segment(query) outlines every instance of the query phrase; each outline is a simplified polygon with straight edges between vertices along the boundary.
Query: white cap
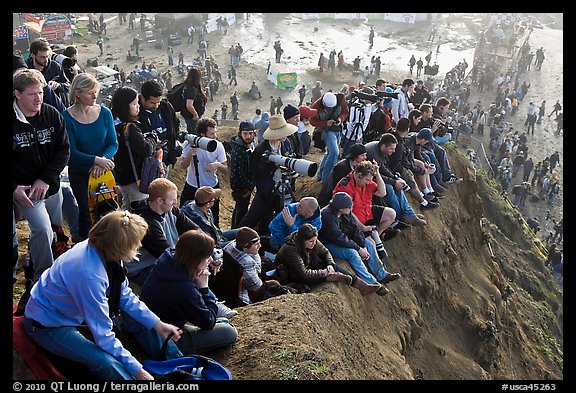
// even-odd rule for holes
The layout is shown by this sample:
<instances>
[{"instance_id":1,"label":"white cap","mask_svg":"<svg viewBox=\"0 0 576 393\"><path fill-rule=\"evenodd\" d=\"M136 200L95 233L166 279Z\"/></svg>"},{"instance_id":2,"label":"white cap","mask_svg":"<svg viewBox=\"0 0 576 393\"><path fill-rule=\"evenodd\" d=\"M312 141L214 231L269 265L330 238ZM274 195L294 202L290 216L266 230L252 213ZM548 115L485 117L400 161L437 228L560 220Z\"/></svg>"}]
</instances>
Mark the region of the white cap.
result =
<instances>
[{"instance_id":1,"label":"white cap","mask_svg":"<svg viewBox=\"0 0 576 393\"><path fill-rule=\"evenodd\" d=\"M328 92L324 94L322 101L323 105L327 108L331 108L336 106L337 102L337 99L335 94L331 92Z\"/></svg>"}]
</instances>

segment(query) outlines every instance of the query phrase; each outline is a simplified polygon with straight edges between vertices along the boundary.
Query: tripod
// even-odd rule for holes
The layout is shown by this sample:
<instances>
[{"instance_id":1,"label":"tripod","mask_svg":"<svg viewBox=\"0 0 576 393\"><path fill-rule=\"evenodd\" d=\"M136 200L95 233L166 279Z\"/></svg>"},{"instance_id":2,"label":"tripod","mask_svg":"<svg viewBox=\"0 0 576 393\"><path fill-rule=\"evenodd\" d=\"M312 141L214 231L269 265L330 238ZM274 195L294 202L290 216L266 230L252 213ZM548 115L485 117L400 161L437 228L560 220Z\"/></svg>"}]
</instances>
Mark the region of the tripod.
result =
<instances>
[{"instance_id":1,"label":"tripod","mask_svg":"<svg viewBox=\"0 0 576 393\"><path fill-rule=\"evenodd\" d=\"M275 187L275 193L281 197L282 208L293 202L297 201L291 184L292 179L298 178L298 173L290 170L284 167L280 167L281 171L281 180ZM286 190L291 198L287 200Z\"/></svg>"},{"instance_id":2,"label":"tripod","mask_svg":"<svg viewBox=\"0 0 576 393\"><path fill-rule=\"evenodd\" d=\"M342 150L340 158L341 159L345 158L348 153L348 150L357 138L360 130L363 134L364 128L365 113L364 110L365 106L358 102L352 103L352 108L356 110L351 111L352 115L349 120L353 125L352 133L349 138L345 136L346 142L341 146Z\"/></svg>"}]
</instances>

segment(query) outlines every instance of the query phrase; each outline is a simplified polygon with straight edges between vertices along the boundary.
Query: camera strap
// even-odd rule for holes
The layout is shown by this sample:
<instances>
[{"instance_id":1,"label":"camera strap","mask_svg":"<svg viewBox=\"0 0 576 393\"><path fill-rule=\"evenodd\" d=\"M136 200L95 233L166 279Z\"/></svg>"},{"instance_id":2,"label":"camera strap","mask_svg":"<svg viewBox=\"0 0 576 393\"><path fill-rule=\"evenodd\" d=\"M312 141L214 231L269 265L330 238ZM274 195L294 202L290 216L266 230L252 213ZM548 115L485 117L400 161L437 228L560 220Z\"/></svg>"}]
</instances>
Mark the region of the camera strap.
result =
<instances>
[{"instance_id":1,"label":"camera strap","mask_svg":"<svg viewBox=\"0 0 576 393\"><path fill-rule=\"evenodd\" d=\"M131 123L126 123L123 130L123 133L126 146L128 152L131 165L135 179L135 180L138 186L139 185L140 177L138 176L133 157L133 154L130 146L129 139L129 127Z\"/></svg>"},{"instance_id":2,"label":"camera strap","mask_svg":"<svg viewBox=\"0 0 576 393\"><path fill-rule=\"evenodd\" d=\"M197 184L196 189L200 188L199 170L198 169L199 163L198 158L196 153L192 158L192 161L194 165L196 178L197 180Z\"/></svg>"}]
</instances>

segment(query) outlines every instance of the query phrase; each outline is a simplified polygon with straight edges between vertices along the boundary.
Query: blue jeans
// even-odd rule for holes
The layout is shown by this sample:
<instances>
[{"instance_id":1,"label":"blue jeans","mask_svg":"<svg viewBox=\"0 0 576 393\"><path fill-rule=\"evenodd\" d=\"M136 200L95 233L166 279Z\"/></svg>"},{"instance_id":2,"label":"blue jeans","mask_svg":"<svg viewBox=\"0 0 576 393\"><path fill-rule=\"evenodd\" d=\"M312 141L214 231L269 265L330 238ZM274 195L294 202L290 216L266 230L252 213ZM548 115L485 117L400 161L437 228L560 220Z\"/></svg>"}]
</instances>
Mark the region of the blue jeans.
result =
<instances>
[{"instance_id":1,"label":"blue jeans","mask_svg":"<svg viewBox=\"0 0 576 393\"><path fill-rule=\"evenodd\" d=\"M430 180L433 187L438 184L438 182L442 180L443 176L442 175L442 169L433 151L428 150L424 149L425 154L426 152L426 157L428 158L428 162L435 165L436 169L436 171L431 175L430 176Z\"/></svg>"},{"instance_id":2,"label":"blue jeans","mask_svg":"<svg viewBox=\"0 0 576 393\"><path fill-rule=\"evenodd\" d=\"M34 201L34 207L29 207L18 204L19 210L28 222L30 230L30 234L29 245L30 255L34 268L34 282L37 282L41 274L48 268L52 266L53 261L52 244L54 233L51 225L62 226L62 192L60 189L57 193L43 200L38 201Z\"/></svg>"},{"instance_id":3,"label":"blue jeans","mask_svg":"<svg viewBox=\"0 0 576 393\"><path fill-rule=\"evenodd\" d=\"M338 160L339 152L339 147L340 141L342 137L342 133L339 131L337 132L329 131L325 133L325 137L326 151L322 159L318 169L317 176L316 174L317 179L323 183L327 181L328 177L332 171Z\"/></svg>"},{"instance_id":4,"label":"blue jeans","mask_svg":"<svg viewBox=\"0 0 576 393\"><path fill-rule=\"evenodd\" d=\"M185 356L197 354L204 355L214 350L228 346L234 343L237 339L238 334L236 328L231 324L227 318L218 318L215 325L212 329L202 329L196 326L186 323L183 328L187 331L181 335L181 339L176 342L176 344L180 350Z\"/></svg>"},{"instance_id":5,"label":"blue jeans","mask_svg":"<svg viewBox=\"0 0 576 393\"><path fill-rule=\"evenodd\" d=\"M76 327L39 328L32 326L32 320L23 317L23 324L25 331L34 342L48 351L64 358L86 365L98 379L107 380L130 380L135 379L128 372L120 361L81 334ZM164 339L153 329L148 330L129 316L123 315L122 331L132 333L134 337L146 352L152 357L158 357ZM175 343L170 340L167 350L167 359L182 356Z\"/></svg>"},{"instance_id":6,"label":"blue jeans","mask_svg":"<svg viewBox=\"0 0 576 393\"><path fill-rule=\"evenodd\" d=\"M447 133L443 136L438 136L434 138L436 143L439 144L443 144L449 141L452 141L453 139L452 134L448 132L445 132Z\"/></svg>"},{"instance_id":7,"label":"blue jeans","mask_svg":"<svg viewBox=\"0 0 576 393\"><path fill-rule=\"evenodd\" d=\"M64 218L68 224L69 229L71 234L73 243L77 243L82 241L79 230L79 211L78 204L71 188L70 185L64 182L61 182L61 186L63 199L62 206L62 213Z\"/></svg>"},{"instance_id":8,"label":"blue jeans","mask_svg":"<svg viewBox=\"0 0 576 393\"><path fill-rule=\"evenodd\" d=\"M386 196L385 198L388 206L395 210L397 219L400 219L405 217L414 216L415 213L409 204L402 189L397 190L390 184L386 183Z\"/></svg>"},{"instance_id":9,"label":"blue jeans","mask_svg":"<svg viewBox=\"0 0 576 393\"><path fill-rule=\"evenodd\" d=\"M358 277L359 277L368 284L373 284L385 278L388 274L379 258L375 246L367 237L365 240L365 246L370 254L370 258L367 263L368 267L362 260L358 252L352 248L348 248L329 243L325 245L334 258L338 258L346 260L354 270Z\"/></svg>"}]
</instances>

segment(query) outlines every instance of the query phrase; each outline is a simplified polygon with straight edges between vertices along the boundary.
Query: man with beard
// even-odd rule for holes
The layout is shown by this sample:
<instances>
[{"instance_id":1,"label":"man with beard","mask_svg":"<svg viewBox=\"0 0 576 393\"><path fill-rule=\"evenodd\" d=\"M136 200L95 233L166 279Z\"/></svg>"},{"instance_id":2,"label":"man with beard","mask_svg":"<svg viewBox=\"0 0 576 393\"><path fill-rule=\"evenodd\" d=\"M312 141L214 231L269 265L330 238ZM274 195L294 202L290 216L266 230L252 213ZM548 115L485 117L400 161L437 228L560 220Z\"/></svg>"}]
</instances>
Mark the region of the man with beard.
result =
<instances>
[{"instance_id":1,"label":"man with beard","mask_svg":"<svg viewBox=\"0 0 576 393\"><path fill-rule=\"evenodd\" d=\"M231 224L232 229L238 228L240 219L246 215L249 206L251 194L254 188L254 184L251 167L252 161L252 156L255 146L254 139L256 132L256 127L252 122L242 121L239 126L238 134L231 139L230 146L230 162L231 160L230 184L235 205L232 215Z\"/></svg>"}]
</instances>

